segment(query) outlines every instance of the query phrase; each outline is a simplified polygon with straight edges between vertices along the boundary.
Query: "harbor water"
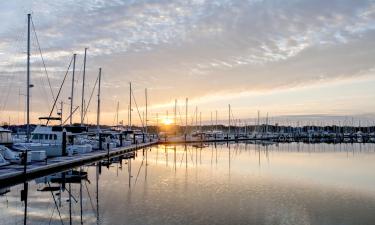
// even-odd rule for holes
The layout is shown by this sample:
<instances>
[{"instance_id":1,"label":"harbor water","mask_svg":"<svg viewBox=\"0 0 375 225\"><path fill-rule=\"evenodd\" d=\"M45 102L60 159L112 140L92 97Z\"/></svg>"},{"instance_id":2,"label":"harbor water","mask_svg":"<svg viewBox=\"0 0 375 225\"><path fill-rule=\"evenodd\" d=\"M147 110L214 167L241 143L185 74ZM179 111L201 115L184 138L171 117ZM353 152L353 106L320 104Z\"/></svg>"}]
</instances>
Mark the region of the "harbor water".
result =
<instances>
[{"instance_id":1,"label":"harbor water","mask_svg":"<svg viewBox=\"0 0 375 225\"><path fill-rule=\"evenodd\" d=\"M295 225L375 225L375 144L316 144L290 143L278 144L268 143L231 143L187 145L158 145L138 150L134 159L126 159L116 158L81 166L65 172L38 178L27 183L28 191L23 197L27 196L27 210L25 218L25 201L21 201L21 192L24 188L24 183L1 189L0 202L0 225L21 224L37 224L156 224L198 224L202 225L214 224Z\"/></svg>"}]
</instances>

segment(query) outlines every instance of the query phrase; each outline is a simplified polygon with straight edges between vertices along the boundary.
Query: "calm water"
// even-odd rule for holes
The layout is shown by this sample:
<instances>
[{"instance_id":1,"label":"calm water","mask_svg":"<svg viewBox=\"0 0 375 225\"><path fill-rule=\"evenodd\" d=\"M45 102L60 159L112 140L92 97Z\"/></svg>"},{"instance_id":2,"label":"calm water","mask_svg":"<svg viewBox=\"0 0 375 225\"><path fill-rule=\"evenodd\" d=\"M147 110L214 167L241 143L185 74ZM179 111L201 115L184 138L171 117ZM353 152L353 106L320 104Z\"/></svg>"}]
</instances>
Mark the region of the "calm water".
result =
<instances>
[{"instance_id":1,"label":"calm water","mask_svg":"<svg viewBox=\"0 0 375 225\"><path fill-rule=\"evenodd\" d=\"M69 224L70 220L75 224L103 224L217 224L296 225L300 224L339 225L375 225L375 144L347 144L337 145L319 144L313 145L299 144L259 145L243 144L196 146L158 146L138 151L135 159L116 162L107 167L99 164L86 165L75 169L86 171L89 179L63 185L58 178L61 174L42 178L29 182L27 224ZM10 192L0 195L0 224L24 224L24 204L21 200L20 193L24 184L10 187ZM54 191L41 191L47 187L55 187Z\"/></svg>"}]
</instances>

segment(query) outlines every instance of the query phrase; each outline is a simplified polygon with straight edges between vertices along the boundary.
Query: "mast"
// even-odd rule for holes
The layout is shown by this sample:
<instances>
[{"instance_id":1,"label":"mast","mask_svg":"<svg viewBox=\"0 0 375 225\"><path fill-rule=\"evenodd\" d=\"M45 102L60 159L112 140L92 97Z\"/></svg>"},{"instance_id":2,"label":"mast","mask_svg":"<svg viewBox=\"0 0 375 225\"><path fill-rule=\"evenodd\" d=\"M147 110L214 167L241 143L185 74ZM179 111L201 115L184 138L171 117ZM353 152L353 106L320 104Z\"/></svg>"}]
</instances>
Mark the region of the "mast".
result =
<instances>
[{"instance_id":1,"label":"mast","mask_svg":"<svg viewBox=\"0 0 375 225\"><path fill-rule=\"evenodd\" d=\"M29 115L30 109L30 90L31 86L30 85L30 28L31 14L28 14L28 21L27 42L27 131L26 129L27 142L31 141L30 140L30 119ZM28 191L28 183L26 182L27 156L27 150L25 150L24 155L24 162L25 160L24 167L24 176L25 174L24 188L23 190L25 194L24 197L24 224L26 225L27 223L27 211Z\"/></svg>"},{"instance_id":2,"label":"mast","mask_svg":"<svg viewBox=\"0 0 375 225\"><path fill-rule=\"evenodd\" d=\"M257 116L257 132L259 132L260 120L260 112L258 109Z\"/></svg>"},{"instance_id":3,"label":"mast","mask_svg":"<svg viewBox=\"0 0 375 225\"><path fill-rule=\"evenodd\" d=\"M198 108L196 105L195 114L195 128L197 132L198 130Z\"/></svg>"},{"instance_id":4,"label":"mast","mask_svg":"<svg viewBox=\"0 0 375 225\"><path fill-rule=\"evenodd\" d=\"M211 110L211 134L213 131L213 115Z\"/></svg>"},{"instance_id":5,"label":"mast","mask_svg":"<svg viewBox=\"0 0 375 225\"><path fill-rule=\"evenodd\" d=\"M266 118L266 133L268 133L268 113L267 111ZM299 126L298 124L297 126Z\"/></svg>"},{"instance_id":6,"label":"mast","mask_svg":"<svg viewBox=\"0 0 375 225\"><path fill-rule=\"evenodd\" d=\"M174 124L176 128L177 125L177 99L175 99L174 114Z\"/></svg>"},{"instance_id":7,"label":"mast","mask_svg":"<svg viewBox=\"0 0 375 225\"><path fill-rule=\"evenodd\" d=\"M202 132L202 128L201 119L201 114L202 114L200 111L199 118L199 128L200 132Z\"/></svg>"},{"instance_id":8,"label":"mast","mask_svg":"<svg viewBox=\"0 0 375 225\"><path fill-rule=\"evenodd\" d=\"M188 98L186 98L186 102L185 109L186 107L185 111L186 109L185 116L185 139L187 134L188 120Z\"/></svg>"},{"instance_id":9,"label":"mast","mask_svg":"<svg viewBox=\"0 0 375 225\"><path fill-rule=\"evenodd\" d=\"M27 114L27 132L26 130L27 142L31 141L30 140L30 100L30 87L31 89L30 82L30 28L31 14L28 14L28 22L27 41L27 104L26 108Z\"/></svg>"},{"instance_id":10,"label":"mast","mask_svg":"<svg viewBox=\"0 0 375 225\"><path fill-rule=\"evenodd\" d=\"M132 86L130 81L129 86L129 127L131 130L132 123L131 119L132 111L132 105L131 107L132 103Z\"/></svg>"},{"instance_id":11,"label":"mast","mask_svg":"<svg viewBox=\"0 0 375 225\"><path fill-rule=\"evenodd\" d=\"M73 65L72 82L71 90L70 103L70 125L72 125L73 113L73 108L74 92L74 87L75 71L75 66L76 58L76 54L74 54L73 57Z\"/></svg>"},{"instance_id":12,"label":"mast","mask_svg":"<svg viewBox=\"0 0 375 225\"><path fill-rule=\"evenodd\" d=\"M87 52L87 48L85 48L84 57L83 75L82 80L83 78L82 88L81 105L81 126L83 126L84 120L84 99L85 83L86 66L86 58Z\"/></svg>"},{"instance_id":13,"label":"mast","mask_svg":"<svg viewBox=\"0 0 375 225\"><path fill-rule=\"evenodd\" d=\"M62 118L63 120L63 106L64 102L62 100L60 103L60 122L61 122L60 124L62 127L63 123L62 125L63 121Z\"/></svg>"},{"instance_id":14,"label":"mast","mask_svg":"<svg viewBox=\"0 0 375 225\"><path fill-rule=\"evenodd\" d=\"M231 112L231 106L229 103L228 108L229 109L228 112L229 112L228 119L229 129L228 134L230 134L231 128L231 114L230 116Z\"/></svg>"},{"instance_id":15,"label":"mast","mask_svg":"<svg viewBox=\"0 0 375 225\"><path fill-rule=\"evenodd\" d=\"M119 122L119 101L117 102L116 113L116 126L120 125L119 124L118 120Z\"/></svg>"},{"instance_id":16,"label":"mast","mask_svg":"<svg viewBox=\"0 0 375 225\"><path fill-rule=\"evenodd\" d=\"M217 132L217 117L218 113L216 109L215 122L215 129Z\"/></svg>"},{"instance_id":17,"label":"mast","mask_svg":"<svg viewBox=\"0 0 375 225\"><path fill-rule=\"evenodd\" d=\"M148 117L147 119L148 115L148 99L147 88L145 88L145 104L146 102L145 112L146 116L145 114L145 130L146 136L148 132L147 125Z\"/></svg>"},{"instance_id":18,"label":"mast","mask_svg":"<svg viewBox=\"0 0 375 225\"><path fill-rule=\"evenodd\" d=\"M159 134L159 126L158 128L159 124L159 117L157 112L156 115L156 127L157 137Z\"/></svg>"},{"instance_id":19,"label":"mast","mask_svg":"<svg viewBox=\"0 0 375 225\"><path fill-rule=\"evenodd\" d=\"M100 131L100 124L99 126L100 122L100 97L101 81L101 76L102 68L99 68L98 83L98 88L97 109L97 130Z\"/></svg>"}]
</instances>

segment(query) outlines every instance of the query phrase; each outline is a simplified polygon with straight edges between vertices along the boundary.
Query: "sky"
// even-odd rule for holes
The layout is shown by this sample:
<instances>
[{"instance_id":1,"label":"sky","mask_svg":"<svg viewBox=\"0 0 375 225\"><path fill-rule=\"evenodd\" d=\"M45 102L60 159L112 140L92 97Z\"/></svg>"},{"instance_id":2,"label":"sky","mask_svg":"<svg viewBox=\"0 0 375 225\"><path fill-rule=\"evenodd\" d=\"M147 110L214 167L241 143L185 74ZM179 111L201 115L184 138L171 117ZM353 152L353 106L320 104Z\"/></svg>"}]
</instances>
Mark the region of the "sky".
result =
<instances>
[{"instance_id":1,"label":"sky","mask_svg":"<svg viewBox=\"0 0 375 225\"><path fill-rule=\"evenodd\" d=\"M84 48L88 47L85 100L88 104L100 66L102 68L101 123L106 124L115 124L117 102L119 102L119 120L127 124L129 97L129 82L132 82L134 95L138 108L133 105L133 122L138 123L145 110L145 87L148 91L148 112L149 124L156 123L156 118L173 117L175 99L177 99L179 124L185 121L185 99L189 98L188 109L190 123L197 107L203 121L207 122L218 113L218 121L225 121L228 117L228 104L231 104L233 118L252 123L259 110L262 117L278 118L285 121L294 120L316 120L324 118L349 123L351 117L375 120L375 1L331 0L183 0L179 1L155 0L67 0L63 1L15 0L0 2L0 122L23 123L25 117L27 13L31 13L35 29L31 33L31 79L32 83L31 116L33 122L38 122L38 117L48 115L53 103L52 93L56 96L73 53L77 53L74 94L74 108L81 105L83 58ZM64 117L68 116L72 74L71 69L63 86L59 100L65 102L63 109ZM86 119L90 123L96 123L96 90L94 90ZM74 122L80 122L80 108L74 115ZM43 66L39 46L46 66L47 74Z\"/></svg>"}]
</instances>

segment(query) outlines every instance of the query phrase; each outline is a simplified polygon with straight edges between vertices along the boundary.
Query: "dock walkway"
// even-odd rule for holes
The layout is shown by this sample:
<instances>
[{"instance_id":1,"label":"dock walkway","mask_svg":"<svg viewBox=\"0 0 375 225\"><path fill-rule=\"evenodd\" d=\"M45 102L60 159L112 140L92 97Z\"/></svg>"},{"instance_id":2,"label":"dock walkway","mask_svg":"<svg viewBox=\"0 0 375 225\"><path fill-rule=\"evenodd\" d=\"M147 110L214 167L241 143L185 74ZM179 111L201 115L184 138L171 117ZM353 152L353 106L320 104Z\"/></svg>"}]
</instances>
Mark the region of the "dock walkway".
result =
<instances>
[{"instance_id":1,"label":"dock walkway","mask_svg":"<svg viewBox=\"0 0 375 225\"><path fill-rule=\"evenodd\" d=\"M146 147L151 146L158 143L157 141L152 141L154 142L142 143L125 147L115 148L109 151L105 150L94 151L89 153L79 154L71 156L64 156L51 158L45 161L37 162L32 163L27 165L26 175L25 177L24 170L24 165L11 164L0 168L0 188L3 187L9 186L13 184L19 183L24 181L26 176L26 180L31 180L37 177L61 171L65 169L96 161L103 159L110 158L131 153L138 149Z\"/></svg>"}]
</instances>

